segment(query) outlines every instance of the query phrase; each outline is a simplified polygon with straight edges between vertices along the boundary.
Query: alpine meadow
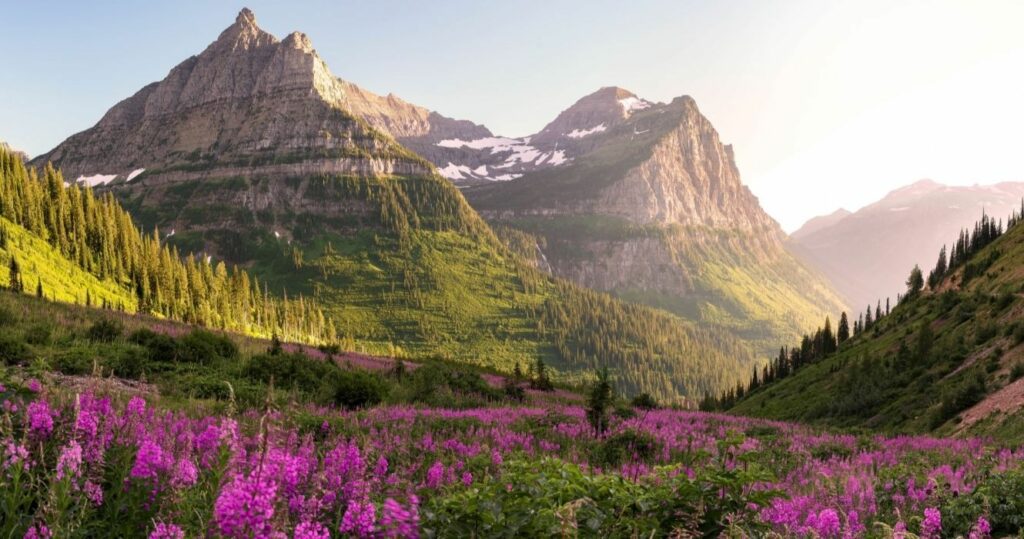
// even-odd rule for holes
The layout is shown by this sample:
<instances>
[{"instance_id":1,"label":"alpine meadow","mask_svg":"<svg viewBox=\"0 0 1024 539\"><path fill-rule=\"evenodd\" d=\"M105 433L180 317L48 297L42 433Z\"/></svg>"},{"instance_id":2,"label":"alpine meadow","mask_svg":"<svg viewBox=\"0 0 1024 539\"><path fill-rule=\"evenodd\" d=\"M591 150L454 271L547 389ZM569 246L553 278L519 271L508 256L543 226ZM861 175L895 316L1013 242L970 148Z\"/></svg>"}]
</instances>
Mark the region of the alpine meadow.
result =
<instances>
[{"instance_id":1,"label":"alpine meadow","mask_svg":"<svg viewBox=\"0 0 1024 539\"><path fill-rule=\"evenodd\" d=\"M512 3L257 3L254 8L185 0L178 3L6 4L8 63L0 89L0 196L0 537L24 539L114 537L161 539L605 538L996 539L1024 536L1024 172L1011 144L1022 120L1023 7L1014 2L758 2ZM271 33L291 24L310 32ZM327 63L361 81L339 79Z\"/></svg>"}]
</instances>

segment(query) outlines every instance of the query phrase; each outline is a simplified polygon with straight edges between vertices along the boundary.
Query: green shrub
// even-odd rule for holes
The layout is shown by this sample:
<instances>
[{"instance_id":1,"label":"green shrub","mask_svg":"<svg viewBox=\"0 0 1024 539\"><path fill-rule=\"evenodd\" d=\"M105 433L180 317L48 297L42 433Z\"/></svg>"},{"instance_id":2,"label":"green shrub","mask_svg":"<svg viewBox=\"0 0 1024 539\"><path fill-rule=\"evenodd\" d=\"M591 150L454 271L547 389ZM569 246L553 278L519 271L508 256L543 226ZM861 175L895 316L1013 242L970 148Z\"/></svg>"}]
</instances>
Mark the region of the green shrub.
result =
<instances>
[{"instance_id":1,"label":"green shrub","mask_svg":"<svg viewBox=\"0 0 1024 539\"><path fill-rule=\"evenodd\" d=\"M1010 371L1010 381L1012 382L1017 380L1024 376L1024 361L1019 361L1014 364Z\"/></svg>"},{"instance_id":2,"label":"green shrub","mask_svg":"<svg viewBox=\"0 0 1024 539\"><path fill-rule=\"evenodd\" d=\"M334 404L350 409L364 408L380 403L388 396L388 384L382 377L376 374L360 370L346 371L338 370L330 377L329 386L330 396Z\"/></svg>"},{"instance_id":3,"label":"green shrub","mask_svg":"<svg viewBox=\"0 0 1024 539\"><path fill-rule=\"evenodd\" d=\"M148 360L156 362L167 362L174 361L177 356L177 344L174 338L164 334L155 332L147 328L143 328L131 333L128 337L128 341L142 346L147 350Z\"/></svg>"},{"instance_id":4,"label":"green shrub","mask_svg":"<svg viewBox=\"0 0 1024 539\"><path fill-rule=\"evenodd\" d=\"M52 333L52 327L45 324L36 324L25 330L25 341L30 344L35 345L47 345L51 343Z\"/></svg>"},{"instance_id":5,"label":"green shrub","mask_svg":"<svg viewBox=\"0 0 1024 539\"><path fill-rule=\"evenodd\" d=\"M126 347L112 352L103 361L104 366L116 376L121 378L134 379L140 379L148 370L148 354L143 348L133 347Z\"/></svg>"},{"instance_id":6,"label":"green shrub","mask_svg":"<svg viewBox=\"0 0 1024 539\"><path fill-rule=\"evenodd\" d=\"M119 321L108 319L103 319L94 323L86 332L86 337L90 340L98 342L111 342L120 337L123 333L123 326Z\"/></svg>"},{"instance_id":7,"label":"green shrub","mask_svg":"<svg viewBox=\"0 0 1024 539\"><path fill-rule=\"evenodd\" d=\"M236 359L238 355L237 345L228 337L200 329L195 329L178 341L176 357L178 361L187 363L208 364L218 360Z\"/></svg>"},{"instance_id":8,"label":"green shrub","mask_svg":"<svg viewBox=\"0 0 1024 539\"><path fill-rule=\"evenodd\" d=\"M62 353L53 356L50 360L50 366L55 370L64 374L74 376L79 376L88 374L93 371L94 363L94 355L89 349L77 347L68 349Z\"/></svg>"},{"instance_id":9,"label":"green shrub","mask_svg":"<svg viewBox=\"0 0 1024 539\"><path fill-rule=\"evenodd\" d=\"M624 463L637 461L642 462L649 462L659 450L658 442L649 434L632 430L627 430L609 437L596 446L592 452L591 463L605 468L618 466Z\"/></svg>"},{"instance_id":10,"label":"green shrub","mask_svg":"<svg viewBox=\"0 0 1024 539\"><path fill-rule=\"evenodd\" d=\"M0 361L7 365L14 365L24 363L31 359L32 355L31 350L25 342L11 335L0 336Z\"/></svg>"},{"instance_id":11,"label":"green shrub","mask_svg":"<svg viewBox=\"0 0 1024 539\"><path fill-rule=\"evenodd\" d=\"M642 392L631 399L631 405L642 410L651 410L659 408L659 404L655 398L648 393Z\"/></svg>"}]
</instances>

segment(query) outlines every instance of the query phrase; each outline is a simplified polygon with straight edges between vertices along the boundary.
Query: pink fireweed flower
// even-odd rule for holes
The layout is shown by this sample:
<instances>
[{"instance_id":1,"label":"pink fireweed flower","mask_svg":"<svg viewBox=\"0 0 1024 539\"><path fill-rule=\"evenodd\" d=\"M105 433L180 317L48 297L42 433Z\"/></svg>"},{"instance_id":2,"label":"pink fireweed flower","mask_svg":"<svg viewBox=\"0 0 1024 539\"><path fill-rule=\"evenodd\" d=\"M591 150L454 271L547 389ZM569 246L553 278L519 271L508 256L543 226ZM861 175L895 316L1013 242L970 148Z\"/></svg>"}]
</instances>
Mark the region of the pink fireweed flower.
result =
<instances>
[{"instance_id":1,"label":"pink fireweed flower","mask_svg":"<svg viewBox=\"0 0 1024 539\"><path fill-rule=\"evenodd\" d=\"M146 402L143 398L136 395L131 398L126 407L126 414L134 416L141 416L145 413L146 407Z\"/></svg>"},{"instance_id":2,"label":"pink fireweed flower","mask_svg":"<svg viewBox=\"0 0 1024 539\"><path fill-rule=\"evenodd\" d=\"M378 459L376 465L374 469L374 474L379 478L383 478L386 474L388 470L389 463L386 457L382 455Z\"/></svg>"},{"instance_id":3,"label":"pink fireweed flower","mask_svg":"<svg viewBox=\"0 0 1024 539\"><path fill-rule=\"evenodd\" d=\"M193 485L197 482L198 476L198 470L191 460L185 458L178 460L174 469L173 482L176 487L188 487Z\"/></svg>"},{"instance_id":4,"label":"pink fireweed flower","mask_svg":"<svg viewBox=\"0 0 1024 539\"><path fill-rule=\"evenodd\" d=\"M136 455L135 462L130 473L130 477L137 478L157 479L160 473L166 472L173 461L173 457L165 452L162 447L151 439L147 438L139 445Z\"/></svg>"},{"instance_id":5,"label":"pink fireweed flower","mask_svg":"<svg viewBox=\"0 0 1024 539\"><path fill-rule=\"evenodd\" d=\"M350 501L342 520L339 530L343 533L349 533L359 537L369 537L374 531L374 524L376 520L376 507L370 502Z\"/></svg>"},{"instance_id":6,"label":"pink fireweed flower","mask_svg":"<svg viewBox=\"0 0 1024 539\"><path fill-rule=\"evenodd\" d=\"M417 538L419 525L418 506L418 500L415 496L411 496L409 502L409 508L407 509L394 499L390 498L386 499L383 505L381 518L379 522L379 530L383 537L392 538Z\"/></svg>"},{"instance_id":7,"label":"pink fireweed flower","mask_svg":"<svg viewBox=\"0 0 1024 539\"><path fill-rule=\"evenodd\" d=\"M8 440L5 444L4 452L3 469L6 470L13 468L20 468L26 471L29 467L29 454L27 448L23 445L12 440Z\"/></svg>"},{"instance_id":8,"label":"pink fireweed flower","mask_svg":"<svg viewBox=\"0 0 1024 539\"><path fill-rule=\"evenodd\" d=\"M166 523L158 522L155 526L152 532L149 534L148 539L185 539L185 532L177 525L170 523Z\"/></svg>"},{"instance_id":9,"label":"pink fireweed flower","mask_svg":"<svg viewBox=\"0 0 1024 539\"><path fill-rule=\"evenodd\" d=\"M31 392L38 393L42 391L42 386L38 379L33 378L26 381L26 386Z\"/></svg>"},{"instance_id":10,"label":"pink fireweed flower","mask_svg":"<svg viewBox=\"0 0 1024 539\"><path fill-rule=\"evenodd\" d=\"M28 529L22 539L48 539L52 537L52 533L46 525L42 524L36 524Z\"/></svg>"},{"instance_id":11,"label":"pink fireweed flower","mask_svg":"<svg viewBox=\"0 0 1024 539\"><path fill-rule=\"evenodd\" d=\"M980 516L969 534L969 539L990 539L992 529L990 524L984 516Z\"/></svg>"},{"instance_id":12,"label":"pink fireweed flower","mask_svg":"<svg viewBox=\"0 0 1024 539\"><path fill-rule=\"evenodd\" d=\"M30 432L38 438L45 439L53 432L54 424L53 419L54 413L47 402L42 400L38 400L29 404L27 408L27 415Z\"/></svg>"},{"instance_id":13,"label":"pink fireweed flower","mask_svg":"<svg viewBox=\"0 0 1024 539\"><path fill-rule=\"evenodd\" d=\"M330 534L329 529L317 522L303 522L296 526L294 532L293 539L330 539Z\"/></svg>"},{"instance_id":14,"label":"pink fireweed flower","mask_svg":"<svg viewBox=\"0 0 1024 539\"><path fill-rule=\"evenodd\" d=\"M942 527L940 510L936 508L926 508L924 511L924 519L921 525L921 539L939 539Z\"/></svg>"},{"instance_id":15,"label":"pink fireweed flower","mask_svg":"<svg viewBox=\"0 0 1024 539\"><path fill-rule=\"evenodd\" d=\"M445 469L443 464L439 461L436 461L427 471L425 482L426 487L432 489L436 489L441 486L443 479Z\"/></svg>"},{"instance_id":16,"label":"pink fireweed flower","mask_svg":"<svg viewBox=\"0 0 1024 539\"><path fill-rule=\"evenodd\" d=\"M86 480L82 488L83 492L88 500L96 506L102 505L104 498L104 494L101 486L88 480Z\"/></svg>"},{"instance_id":17,"label":"pink fireweed flower","mask_svg":"<svg viewBox=\"0 0 1024 539\"><path fill-rule=\"evenodd\" d=\"M234 538L269 538L272 532L271 521L274 515L274 502L277 492L277 485L271 480L264 478L239 476L223 488L214 505L214 517L221 534Z\"/></svg>"},{"instance_id":18,"label":"pink fireweed flower","mask_svg":"<svg viewBox=\"0 0 1024 539\"><path fill-rule=\"evenodd\" d=\"M73 479L77 479L81 474L82 454L82 449L76 440L71 440L67 445L63 447L58 458L56 473L56 479L61 480L66 477Z\"/></svg>"},{"instance_id":19,"label":"pink fireweed flower","mask_svg":"<svg viewBox=\"0 0 1024 539\"><path fill-rule=\"evenodd\" d=\"M463 472L462 477L462 483L466 486L470 486L473 482L473 476L471 472L465 471L467 472Z\"/></svg>"}]
</instances>

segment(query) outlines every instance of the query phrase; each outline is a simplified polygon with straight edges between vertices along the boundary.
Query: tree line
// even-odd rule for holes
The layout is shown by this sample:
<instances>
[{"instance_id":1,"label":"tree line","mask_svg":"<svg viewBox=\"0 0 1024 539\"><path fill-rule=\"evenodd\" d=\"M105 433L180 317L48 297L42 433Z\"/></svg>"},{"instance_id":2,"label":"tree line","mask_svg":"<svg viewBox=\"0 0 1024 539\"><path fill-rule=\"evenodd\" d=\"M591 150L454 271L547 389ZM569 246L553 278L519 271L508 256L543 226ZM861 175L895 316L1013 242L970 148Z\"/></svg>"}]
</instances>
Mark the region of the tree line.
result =
<instances>
[{"instance_id":1,"label":"tree line","mask_svg":"<svg viewBox=\"0 0 1024 539\"><path fill-rule=\"evenodd\" d=\"M761 367L755 366L747 383L737 385L720 394L707 394L699 405L702 410L721 410L730 408L750 393L762 387L789 376L806 366L822 360L838 352L847 341L871 329L883 318L891 313L890 299L886 298L884 308L880 299L873 308L870 304L851 326L846 312L841 313L838 327L833 331L830 317L826 316L824 324L812 333L804 335L799 345L788 348L782 346L778 355ZM973 256L992 243L1008 230L1020 223L1024 214L1024 200L1020 210L1011 213L1004 231L1002 219L997 220L983 213L982 218L970 229L962 229L948 253L945 244L940 250L936 264L926 280L919 266L915 265L906 281L906 292L897 296L897 305L918 295L926 288L934 290L960 267L964 267L963 282L983 273L998 253L980 261L973 260Z\"/></svg>"},{"instance_id":2,"label":"tree line","mask_svg":"<svg viewBox=\"0 0 1024 539\"><path fill-rule=\"evenodd\" d=\"M175 248L164 245L157 230L147 235L136 227L131 217L109 193L98 196L89 188L65 182L61 173L48 164L41 172L26 166L17 155L0 148L0 216L46 242L72 263L100 279L117 283L136 297L138 311L198 325L264 336L275 334L289 340L312 342L332 341L336 337L333 324L314 303L305 298L276 298L243 270L191 254L184 258ZM23 270L12 256L8 268L18 278L11 281L20 292L25 288ZM125 309L125 305L104 305L110 308ZM42 284L37 282L37 292L41 292ZM91 303L87 295L83 303Z\"/></svg>"}]
</instances>

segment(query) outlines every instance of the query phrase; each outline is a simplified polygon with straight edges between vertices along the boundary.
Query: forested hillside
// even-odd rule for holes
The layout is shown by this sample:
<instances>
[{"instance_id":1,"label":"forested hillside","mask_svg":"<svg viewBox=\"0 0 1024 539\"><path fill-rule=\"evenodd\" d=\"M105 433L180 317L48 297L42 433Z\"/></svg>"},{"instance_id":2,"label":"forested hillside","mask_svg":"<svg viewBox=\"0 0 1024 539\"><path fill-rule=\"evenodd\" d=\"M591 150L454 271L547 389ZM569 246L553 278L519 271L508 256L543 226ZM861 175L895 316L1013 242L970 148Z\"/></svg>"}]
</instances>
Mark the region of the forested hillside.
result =
<instances>
[{"instance_id":1,"label":"forested hillside","mask_svg":"<svg viewBox=\"0 0 1024 539\"><path fill-rule=\"evenodd\" d=\"M1020 213L1013 214L1003 231L1002 222L987 216L954 239L950 249L942 248L932 271L913 268L907 280L907 289L891 312L876 305L874 317L861 315L844 334L842 322L836 331L826 326L790 350L782 350L778 359L756 373L751 385L729 392L721 404L738 414L813 422L846 427L861 426L893 431L990 434L1011 440L1024 437L1024 417L1018 412L1024 400L1024 229L1020 224Z\"/></svg>"},{"instance_id":2,"label":"forested hillside","mask_svg":"<svg viewBox=\"0 0 1024 539\"><path fill-rule=\"evenodd\" d=\"M26 167L18 156L0 149L0 220L3 226L0 245L6 268L7 287L47 298L121 310L135 310L185 322L261 336L276 334L291 340L318 342L334 340L333 326L316 306L301 297L291 300L273 297L244 271L190 255L184 260L176 249L163 245L157 232L147 236L137 229L131 218L109 194L96 198L90 189L64 183L61 173L47 165L40 178L36 171Z\"/></svg>"}]
</instances>

